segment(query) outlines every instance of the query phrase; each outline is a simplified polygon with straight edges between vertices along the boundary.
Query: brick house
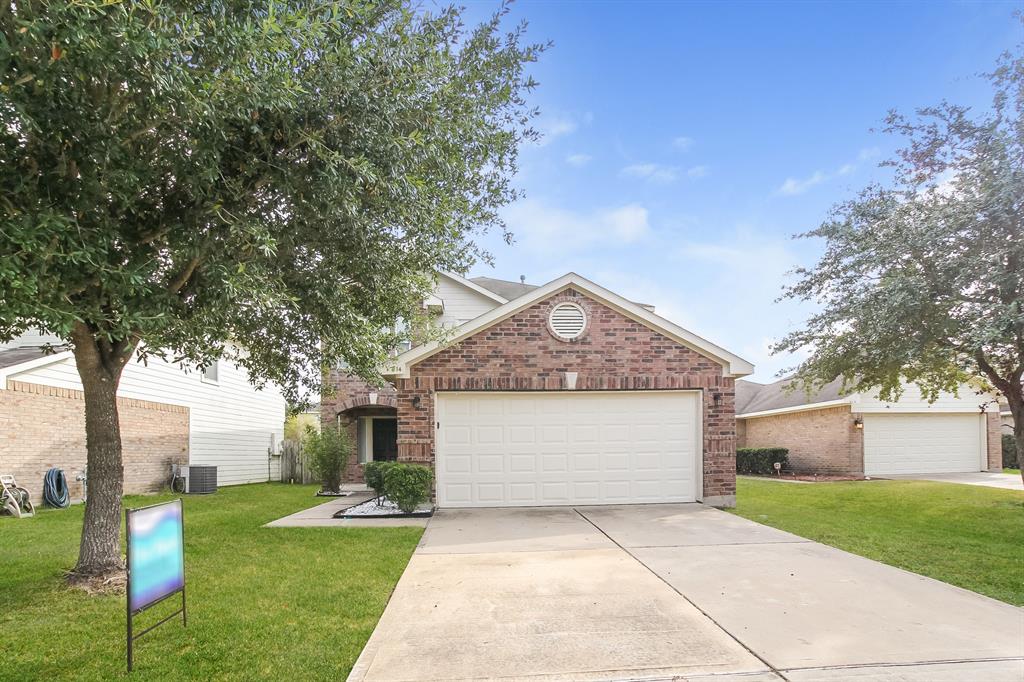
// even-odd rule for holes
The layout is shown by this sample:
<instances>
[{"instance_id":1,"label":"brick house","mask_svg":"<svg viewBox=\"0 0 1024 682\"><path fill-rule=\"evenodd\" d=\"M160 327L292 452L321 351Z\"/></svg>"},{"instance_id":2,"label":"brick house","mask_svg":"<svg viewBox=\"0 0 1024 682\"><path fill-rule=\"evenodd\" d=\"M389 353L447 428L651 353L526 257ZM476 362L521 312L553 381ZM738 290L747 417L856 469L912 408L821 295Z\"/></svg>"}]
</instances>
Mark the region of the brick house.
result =
<instances>
[{"instance_id":1,"label":"brick house","mask_svg":"<svg viewBox=\"0 0 1024 682\"><path fill-rule=\"evenodd\" d=\"M932 404L925 400L915 386L907 385L899 401L888 403L866 393L842 393L841 379L827 385L814 395L786 390L787 379L769 384L761 384L745 380L736 382L737 439L739 447L787 447L790 465L795 472L872 477L1001 470L1000 417L994 396L978 392L966 384L956 394L942 393Z\"/></svg>"},{"instance_id":2,"label":"brick house","mask_svg":"<svg viewBox=\"0 0 1024 682\"><path fill-rule=\"evenodd\" d=\"M169 485L171 465L217 465L218 486L278 479L279 457L269 456L283 437L286 403L280 391L269 385L260 391L251 384L245 370L224 359L202 371L152 357L147 362L133 361L126 366L117 392L124 460L124 489L126 493L154 492ZM44 475L49 468L59 468L65 471L71 500L80 500L86 491L77 477L86 470L84 398L73 355L59 338L32 331L0 346L0 474L11 474L40 502Z\"/></svg>"},{"instance_id":3,"label":"brick house","mask_svg":"<svg viewBox=\"0 0 1024 682\"><path fill-rule=\"evenodd\" d=\"M325 424L342 423L355 437L359 456L348 472L349 480L359 480L359 463L373 459L396 459L434 467L437 504L442 507L522 506L700 501L726 507L735 502L735 379L753 372L750 363L657 315L649 306L633 303L571 272L541 287L487 278L471 280L440 272L436 292L425 305L436 311L435 323L451 331L445 341L426 343L398 355L384 373L392 383L384 388L372 387L338 370L328 377L334 391L322 398L320 415Z\"/></svg>"}]
</instances>

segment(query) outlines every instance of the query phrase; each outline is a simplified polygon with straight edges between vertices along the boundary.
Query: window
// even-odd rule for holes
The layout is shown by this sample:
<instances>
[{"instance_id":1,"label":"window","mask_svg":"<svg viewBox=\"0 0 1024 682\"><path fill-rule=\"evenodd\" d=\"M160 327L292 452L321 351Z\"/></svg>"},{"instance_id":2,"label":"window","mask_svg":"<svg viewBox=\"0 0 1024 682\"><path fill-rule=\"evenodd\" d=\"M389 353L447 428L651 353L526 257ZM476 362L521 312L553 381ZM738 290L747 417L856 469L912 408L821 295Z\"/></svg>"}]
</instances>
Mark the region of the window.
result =
<instances>
[{"instance_id":1,"label":"window","mask_svg":"<svg viewBox=\"0 0 1024 682\"><path fill-rule=\"evenodd\" d=\"M572 340L581 336L586 326L586 315L582 307L574 303L564 302L554 306L549 316L549 326L552 333L561 340Z\"/></svg>"},{"instance_id":2,"label":"window","mask_svg":"<svg viewBox=\"0 0 1024 682\"><path fill-rule=\"evenodd\" d=\"M203 382L216 384L219 383L219 361L215 360L209 365L202 369L202 380Z\"/></svg>"}]
</instances>

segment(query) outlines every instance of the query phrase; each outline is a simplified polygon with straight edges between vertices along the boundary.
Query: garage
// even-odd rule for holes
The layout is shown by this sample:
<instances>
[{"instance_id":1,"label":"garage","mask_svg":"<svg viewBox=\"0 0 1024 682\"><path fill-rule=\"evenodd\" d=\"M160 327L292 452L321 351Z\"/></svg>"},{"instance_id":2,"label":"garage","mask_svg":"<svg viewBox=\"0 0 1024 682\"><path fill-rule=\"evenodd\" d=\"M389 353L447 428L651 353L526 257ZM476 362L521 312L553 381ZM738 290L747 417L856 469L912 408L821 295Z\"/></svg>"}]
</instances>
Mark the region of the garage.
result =
<instances>
[{"instance_id":1,"label":"garage","mask_svg":"<svg viewBox=\"0 0 1024 682\"><path fill-rule=\"evenodd\" d=\"M701 452L700 391L604 391L582 392L557 391L553 392L440 392L436 394L437 442L437 502L440 507L484 507L689 502L701 497L697 463Z\"/></svg>"},{"instance_id":2,"label":"garage","mask_svg":"<svg viewBox=\"0 0 1024 682\"><path fill-rule=\"evenodd\" d=\"M864 439L864 474L878 476L904 474L971 472L984 470L985 435L982 429L982 416L976 413L905 414L867 414L863 416Z\"/></svg>"}]
</instances>

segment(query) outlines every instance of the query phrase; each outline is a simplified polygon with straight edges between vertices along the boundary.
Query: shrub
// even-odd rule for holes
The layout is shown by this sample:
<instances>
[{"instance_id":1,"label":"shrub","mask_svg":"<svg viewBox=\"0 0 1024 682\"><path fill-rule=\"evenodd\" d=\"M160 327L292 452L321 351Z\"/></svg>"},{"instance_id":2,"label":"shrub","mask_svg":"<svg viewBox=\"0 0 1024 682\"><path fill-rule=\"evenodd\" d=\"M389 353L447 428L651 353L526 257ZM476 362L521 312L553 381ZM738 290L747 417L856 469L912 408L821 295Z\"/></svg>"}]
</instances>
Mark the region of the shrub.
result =
<instances>
[{"instance_id":1,"label":"shrub","mask_svg":"<svg viewBox=\"0 0 1024 682\"><path fill-rule=\"evenodd\" d=\"M783 468L787 468L788 462L788 449L779 447L765 447L763 448L743 448L737 449L736 462L736 469L738 474L771 474L775 473L774 463L779 462Z\"/></svg>"},{"instance_id":2,"label":"shrub","mask_svg":"<svg viewBox=\"0 0 1024 682\"><path fill-rule=\"evenodd\" d=\"M363 464L363 474L366 485L375 491L376 496L379 498L385 496L385 472L397 463L392 461L371 461Z\"/></svg>"},{"instance_id":3,"label":"shrub","mask_svg":"<svg viewBox=\"0 0 1024 682\"><path fill-rule=\"evenodd\" d=\"M345 467L352 453L352 445L346 430L338 426L325 428L319 433L311 426L307 428L303 444L308 463L314 473L321 478L323 492L339 492L342 478Z\"/></svg>"},{"instance_id":4,"label":"shrub","mask_svg":"<svg viewBox=\"0 0 1024 682\"><path fill-rule=\"evenodd\" d=\"M389 500L393 502L405 513L411 513L421 504L429 499L432 479L432 472L428 467L414 464L395 463L385 469L384 478L386 494Z\"/></svg>"},{"instance_id":5,"label":"shrub","mask_svg":"<svg viewBox=\"0 0 1024 682\"><path fill-rule=\"evenodd\" d=\"M1003 468L1018 468L1018 459L1016 449L1016 444L1013 435L1009 434L1002 434L1002 464Z\"/></svg>"}]
</instances>

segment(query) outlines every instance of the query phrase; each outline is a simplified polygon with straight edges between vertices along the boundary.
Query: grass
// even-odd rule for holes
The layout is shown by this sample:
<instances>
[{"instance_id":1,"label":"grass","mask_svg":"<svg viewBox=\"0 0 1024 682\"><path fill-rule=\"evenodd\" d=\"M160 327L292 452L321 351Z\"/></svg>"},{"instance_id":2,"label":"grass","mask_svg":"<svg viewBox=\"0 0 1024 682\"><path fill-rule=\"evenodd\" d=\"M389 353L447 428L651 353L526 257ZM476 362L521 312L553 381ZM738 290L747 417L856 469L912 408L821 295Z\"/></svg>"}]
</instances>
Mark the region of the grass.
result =
<instances>
[{"instance_id":1,"label":"grass","mask_svg":"<svg viewBox=\"0 0 1024 682\"><path fill-rule=\"evenodd\" d=\"M1011 474L1019 476L1020 474L1020 469L1010 468L1003 468L1003 473Z\"/></svg>"},{"instance_id":2,"label":"grass","mask_svg":"<svg viewBox=\"0 0 1024 682\"><path fill-rule=\"evenodd\" d=\"M876 560L996 598L1015 605L1024 605L1024 492L983 487L922 481L888 481L799 484L739 478L735 513L746 518Z\"/></svg>"},{"instance_id":3,"label":"grass","mask_svg":"<svg viewBox=\"0 0 1024 682\"><path fill-rule=\"evenodd\" d=\"M183 629L179 620L168 622L137 641L133 679L194 679L227 680L276 679L344 679L372 631L421 534L420 528L261 528L269 521L314 505L314 486L260 484L223 488L214 496L184 498L188 627ZM44 510L31 519L0 518L0 649L3 653L3 669L21 679L62 679L101 680L125 677L125 596L92 596L64 587L61 574L75 562L84 507L77 505L65 510ZM173 598L136 618L137 632L176 608ZM126 497L125 506L141 506L171 499L172 495Z\"/></svg>"}]
</instances>

